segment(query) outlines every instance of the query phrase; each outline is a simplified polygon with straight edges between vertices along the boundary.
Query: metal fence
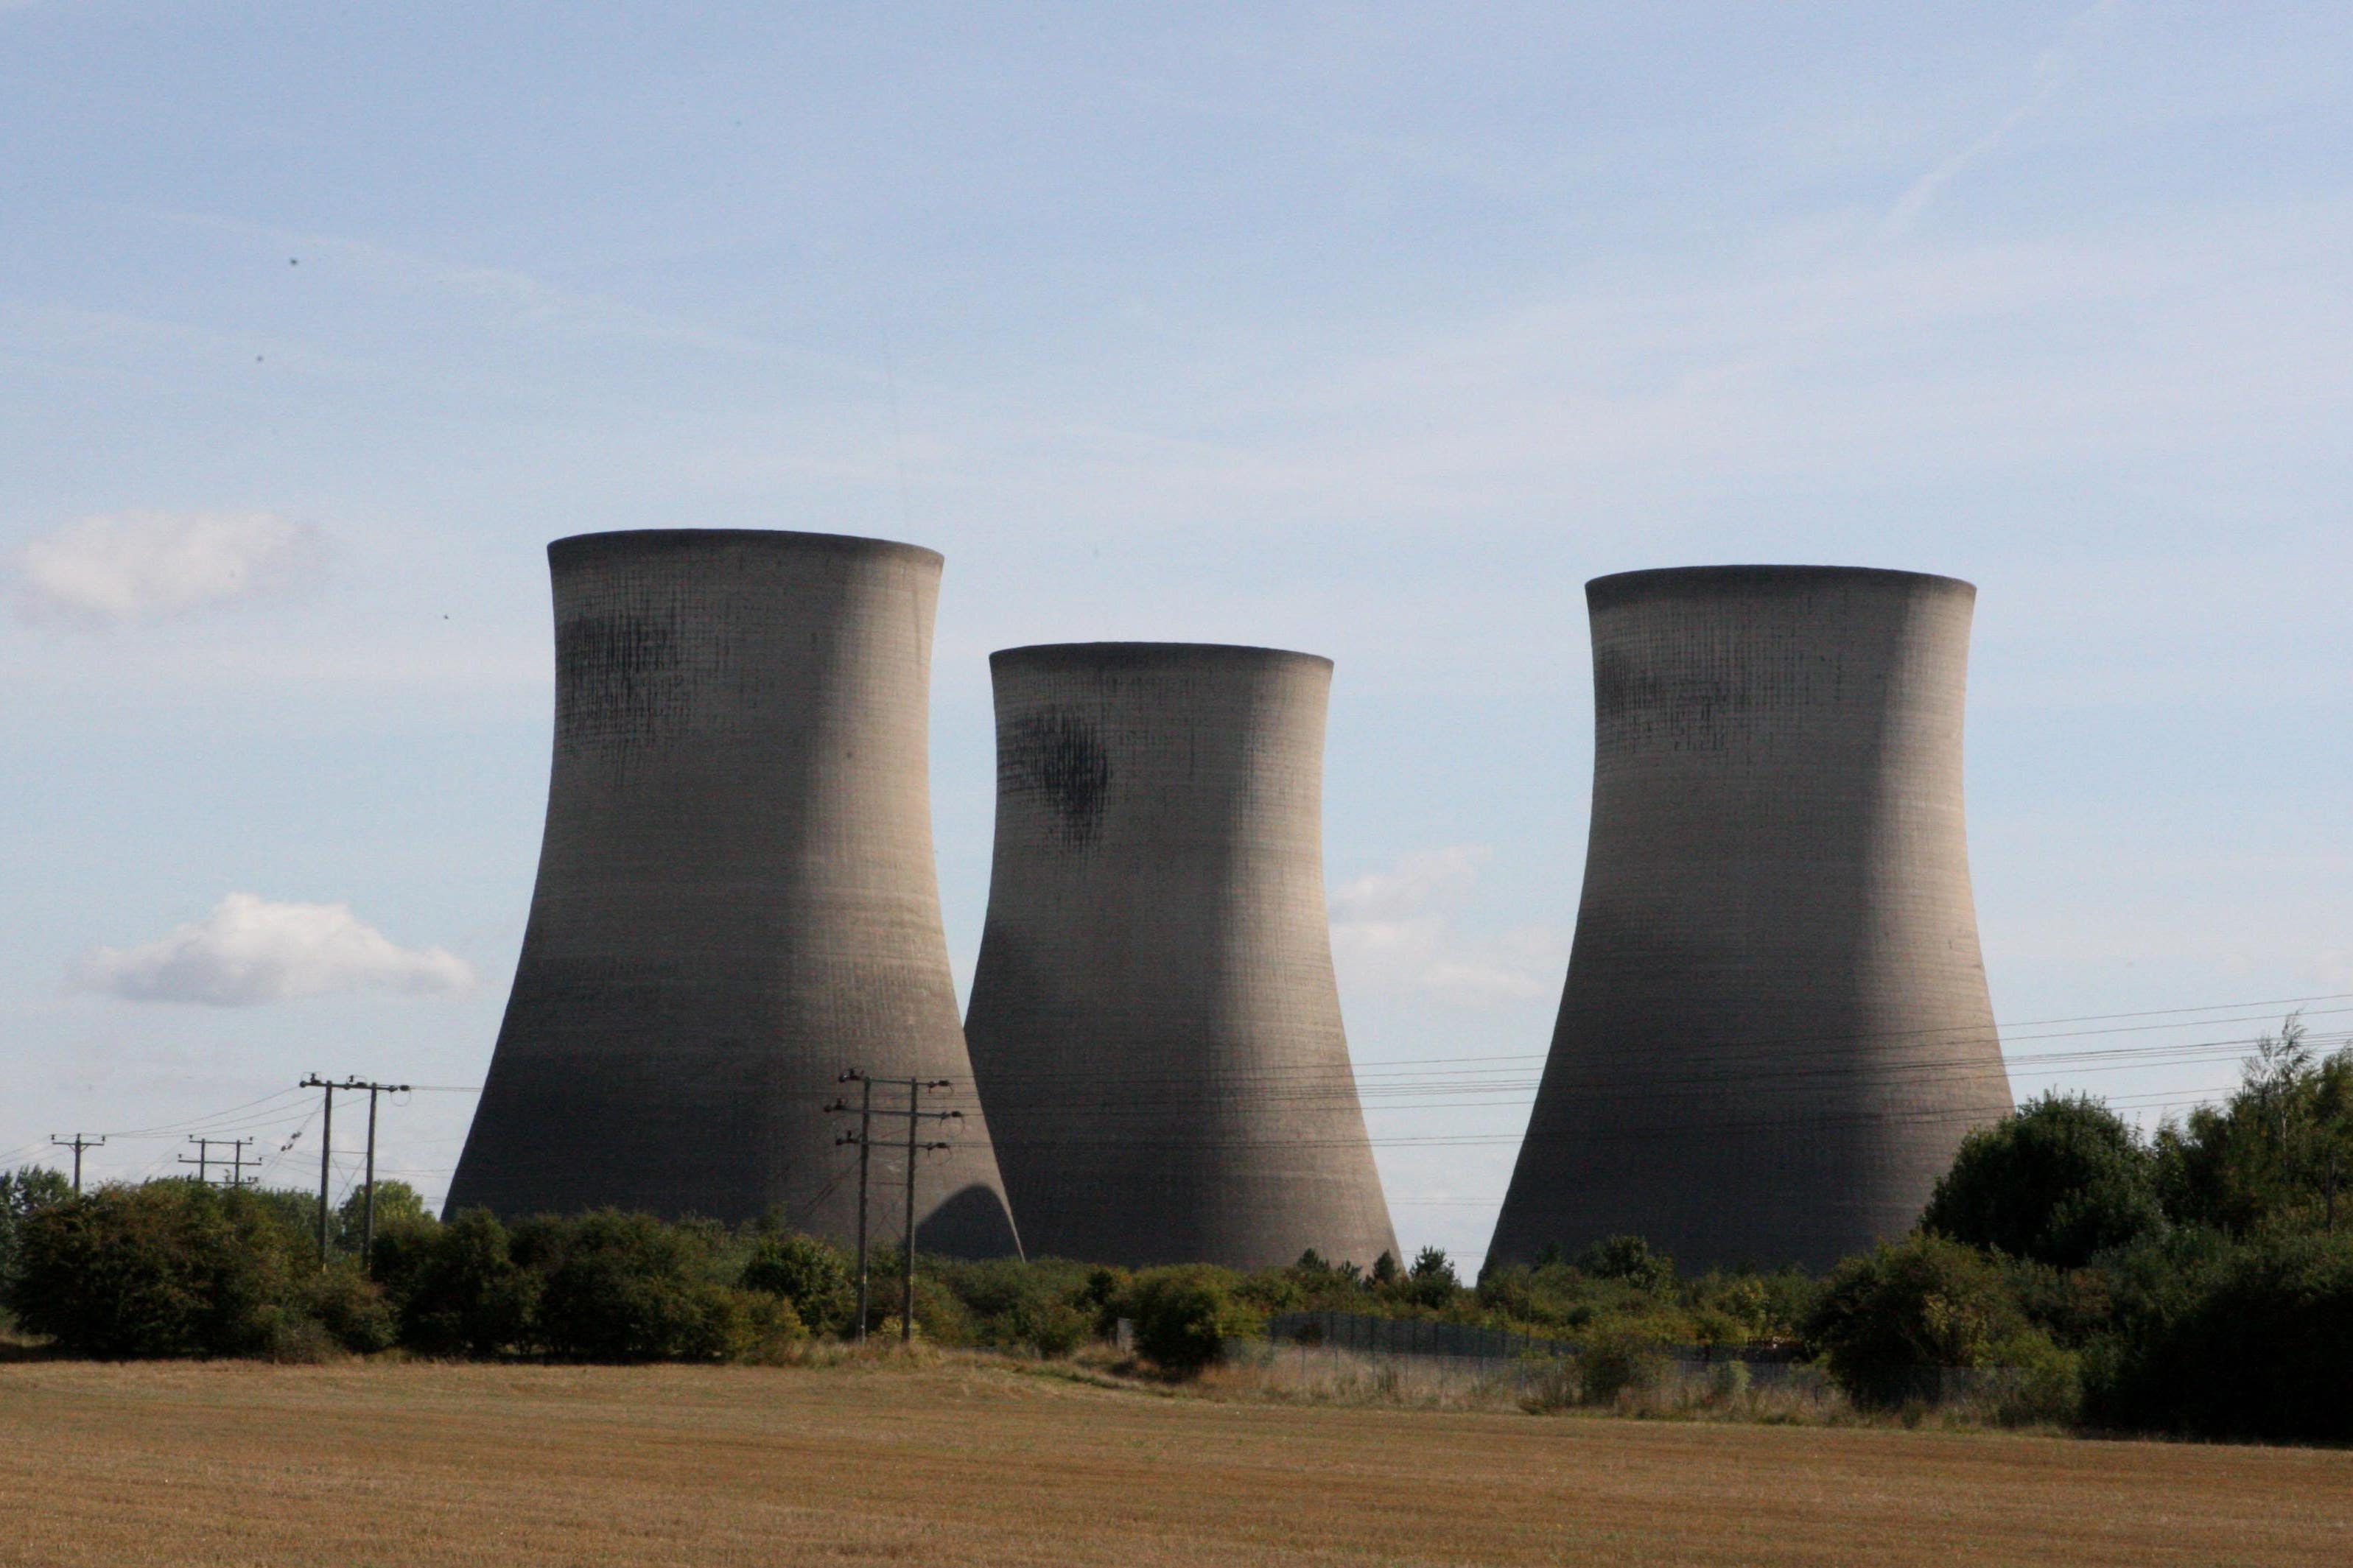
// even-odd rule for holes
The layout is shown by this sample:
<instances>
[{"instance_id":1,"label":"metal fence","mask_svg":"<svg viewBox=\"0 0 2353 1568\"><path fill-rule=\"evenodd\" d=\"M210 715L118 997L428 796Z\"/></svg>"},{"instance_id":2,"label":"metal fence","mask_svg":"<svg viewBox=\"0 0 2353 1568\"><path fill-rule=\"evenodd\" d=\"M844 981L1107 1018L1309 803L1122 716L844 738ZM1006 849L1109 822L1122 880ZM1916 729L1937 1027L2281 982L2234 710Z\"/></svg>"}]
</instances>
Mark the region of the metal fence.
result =
<instances>
[{"instance_id":1,"label":"metal fence","mask_svg":"<svg viewBox=\"0 0 2353 1568\"><path fill-rule=\"evenodd\" d=\"M1386 1378L1444 1391L1481 1384L1525 1392L1563 1380L1582 1381L1584 1342L1529 1335L1475 1325L1334 1311L1278 1313L1269 1321L1267 1339L1227 1342L1228 1362L1311 1380ZM1825 1369L1799 1361L1792 1345L1662 1344L1646 1376L1653 1386L1672 1391L1736 1386L1806 1401L1829 1398L1832 1389ZM1904 1398L1938 1405L2016 1400L2031 1375L2015 1368L1921 1368L1908 1378Z\"/></svg>"}]
</instances>

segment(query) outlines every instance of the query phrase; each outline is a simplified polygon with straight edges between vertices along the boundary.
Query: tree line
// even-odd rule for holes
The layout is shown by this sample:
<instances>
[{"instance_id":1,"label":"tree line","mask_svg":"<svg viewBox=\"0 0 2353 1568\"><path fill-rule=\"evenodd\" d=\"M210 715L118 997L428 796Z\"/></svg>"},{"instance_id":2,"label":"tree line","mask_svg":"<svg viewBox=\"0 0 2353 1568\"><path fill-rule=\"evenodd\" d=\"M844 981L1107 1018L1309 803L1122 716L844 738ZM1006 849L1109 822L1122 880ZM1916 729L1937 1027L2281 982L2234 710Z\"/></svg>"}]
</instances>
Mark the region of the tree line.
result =
<instances>
[{"instance_id":1,"label":"tree line","mask_svg":"<svg viewBox=\"0 0 2353 1568\"><path fill-rule=\"evenodd\" d=\"M1887 1407L1918 1396L1921 1373L1952 1366L2018 1368L2051 1416L2107 1429L2312 1440L2353 1439L2353 1047L2320 1058L2295 1018L2261 1043L2231 1099L2145 1136L2094 1097L2050 1093L1967 1138L1913 1233L1811 1278L1794 1269L1683 1274L1640 1237L1620 1237L1462 1280L1442 1250L1360 1265L1306 1255L1288 1268L1240 1272L1205 1265L1130 1270L1065 1260L918 1260L913 1310L927 1341L1053 1358L1131 1323L1140 1355L1172 1376L1194 1373L1281 1311L1335 1310L1467 1323L1570 1341L1623 1361L1693 1345L1816 1358L1856 1403ZM859 1328L849 1258L777 1219L739 1227L612 1211L504 1222L481 1210L438 1223L403 1184L378 1185L375 1247L364 1266L341 1245L359 1230L358 1198L330 1218L331 1259L320 1264L314 1195L169 1180L102 1186L77 1198L54 1172L0 1173L0 1301L20 1331L75 1355L317 1357L342 1352L593 1361L781 1361ZM866 1329L896 1335L897 1259L877 1261Z\"/></svg>"}]
</instances>

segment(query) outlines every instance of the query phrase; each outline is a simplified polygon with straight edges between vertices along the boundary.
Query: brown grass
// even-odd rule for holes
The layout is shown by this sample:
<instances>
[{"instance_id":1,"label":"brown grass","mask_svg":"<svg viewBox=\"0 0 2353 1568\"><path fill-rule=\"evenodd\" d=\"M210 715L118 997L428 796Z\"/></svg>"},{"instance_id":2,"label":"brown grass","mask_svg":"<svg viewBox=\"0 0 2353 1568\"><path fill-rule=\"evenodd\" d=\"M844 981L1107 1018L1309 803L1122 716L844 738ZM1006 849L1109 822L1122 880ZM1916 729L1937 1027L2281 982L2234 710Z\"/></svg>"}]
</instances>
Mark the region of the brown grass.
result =
<instances>
[{"instance_id":1,"label":"brown grass","mask_svg":"<svg viewBox=\"0 0 2353 1568\"><path fill-rule=\"evenodd\" d=\"M593 1369L403 1364L0 1365L0 1564L595 1564L902 1562L934 1564L1473 1563L2319 1563L2353 1562L2353 1453L2076 1441L1991 1435L1668 1423L1170 1397L950 1359L913 1366Z\"/></svg>"}]
</instances>

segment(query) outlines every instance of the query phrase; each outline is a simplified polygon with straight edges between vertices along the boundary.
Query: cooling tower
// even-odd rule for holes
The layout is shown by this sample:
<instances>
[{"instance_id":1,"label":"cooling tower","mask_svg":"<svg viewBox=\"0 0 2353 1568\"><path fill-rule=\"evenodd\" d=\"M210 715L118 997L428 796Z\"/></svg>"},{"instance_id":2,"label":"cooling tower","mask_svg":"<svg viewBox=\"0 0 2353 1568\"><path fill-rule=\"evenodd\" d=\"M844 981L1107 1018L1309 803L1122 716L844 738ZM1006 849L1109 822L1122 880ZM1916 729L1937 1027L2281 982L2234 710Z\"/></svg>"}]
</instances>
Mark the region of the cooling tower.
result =
<instances>
[{"instance_id":1,"label":"cooling tower","mask_svg":"<svg viewBox=\"0 0 2353 1568\"><path fill-rule=\"evenodd\" d=\"M842 1068L954 1081L928 1102L965 1112L944 1135L955 1147L919 1158L919 1247L980 1257L1018 1250L959 1029L938 904L927 787L927 682L941 556L910 545L822 534L743 531L643 531L574 536L549 546L556 626L556 734L542 858L518 970L481 1099L448 1202L512 1215L609 1206L742 1222L780 1206L790 1224L842 1240L856 1231L857 1150L835 1142L856 1119L825 1114ZM872 1186L875 1235L895 1239L903 1212L904 1121L878 1117ZM903 1106L905 1092L876 1088L876 1106Z\"/></svg>"},{"instance_id":2,"label":"cooling tower","mask_svg":"<svg viewBox=\"0 0 2353 1568\"><path fill-rule=\"evenodd\" d=\"M965 1031L1029 1252L1132 1265L1202 1260L1245 1268L1291 1264L1311 1247L1331 1261L1368 1265L1396 1246L1353 1079L1331 962L1321 855L1321 752L1332 665L1323 658L1261 648L1170 644L1092 644L1018 648L992 656L999 748L997 812L990 899Z\"/></svg>"},{"instance_id":3,"label":"cooling tower","mask_svg":"<svg viewBox=\"0 0 2353 1568\"><path fill-rule=\"evenodd\" d=\"M1813 1268L1910 1228L1966 1131L2011 1109L1976 931L1965 841L1961 741L1972 585L1947 578L1887 571L1800 567L1721 567L1628 573L1588 584L1595 675L1596 759L1588 863L1567 980L1547 1063L1491 1250L1491 1261L1525 1261L1621 1233L1642 1236L1689 1268L1796 1263Z\"/></svg>"}]
</instances>

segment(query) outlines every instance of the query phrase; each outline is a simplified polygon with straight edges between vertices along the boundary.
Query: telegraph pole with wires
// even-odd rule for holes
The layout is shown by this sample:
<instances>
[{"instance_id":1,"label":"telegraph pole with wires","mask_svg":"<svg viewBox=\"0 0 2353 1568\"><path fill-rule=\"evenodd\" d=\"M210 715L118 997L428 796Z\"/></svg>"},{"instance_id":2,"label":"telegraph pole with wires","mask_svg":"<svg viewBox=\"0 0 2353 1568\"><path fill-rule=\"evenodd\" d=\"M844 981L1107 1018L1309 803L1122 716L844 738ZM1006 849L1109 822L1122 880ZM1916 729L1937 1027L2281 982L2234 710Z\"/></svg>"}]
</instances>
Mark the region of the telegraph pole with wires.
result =
<instances>
[{"instance_id":1,"label":"telegraph pole with wires","mask_svg":"<svg viewBox=\"0 0 2353 1568\"><path fill-rule=\"evenodd\" d=\"M227 1157L216 1159L209 1154L210 1148L216 1144L232 1148L233 1153L233 1173L226 1184L234 1187L248 1184L249 1179L243 1176L244 1151L254 1141L249 1138L225 1140L189 1135L188 1142L198 1146L200 1154L193 1160L184 1155L178 1157L178 1163L198 1165L200 1184L210 1184L209 1165L216 1163L231 1163L232 1158Z\"/></svg>"},{"instance_id":2,"label":"telegraph pole with wires","mask_svg":"<svg viewBox=\"0 0 2353 1568\"><path fill-rule=\"evenodd\" d=\"M314 1071L299 1084L297 1088L318 1088L324 1091L321 1156L319 1202L317 1219L317 1244L320 1264L323 1268L329 1257L330 1195L332 1106L336 1084L322 1078Z\"/></svg>"},{"instance_id":3,"label":"telegraph pole with wires","mask_svg":"<svg viewBox=\"0 0 2353 1568\"><path fill-rule=\"evenodd\" d=\"M72 1188L75 1194L79 1196L81 1191L83 1153L86 1149L104 1146L107 1141L104 1136L93 1138L77 1131L69 1140L53 1135L49 1141L53 1146L72 1148L74 1158Z\"/></svg>"},{"instance_id":4,"label":"telegraph pole with wires","mask_svg":"<svg viewBox=\"0 0 2353 1568\"><path fill-rule=\"evenodd\" d=\"M837 1143L859 1145L860 1169L858 1228L858 1341L865 1342L869 1295L868 1205L870 1161L872 1145L872 1119L877 1115L906 1118L905 1226L903 1230L901 1330L902 1342L911 1342L913 1331L913 1279L915 1194L918 1160L923 1152L949 1149L947 1142L919 1142L918 1131L921 1121L962 1120L960 1110L926 1111L921 1109L921 1095L924 1089L944 1090L952 1087L949 1079L924 1080L915 1077L874 1079L855 1068L847 1068L837 1080L862 1085L860 1131L838 1137ZM906 1108L874 1107L871 1089L876 1083L907 1090ZM853 1109L844 1098L824 1108L828 1113L846 1112Z\"/></svg>"},{"instance_id":5,"label":"telegraph pole with wires","mask_svg":"<svg viewBox=\"0 0 2353 1568\"><path fill-rule=\"evenodd\" d=\"M377 1101L380 1094L385 1092L408 1092L412 1086L364 1082L347 1079L346 1088L365 1090L369 1096L369 1108L365 1163L363 1237L361 1257L364 1270L371 1263L375 1233L375 1163Z\"/></svg>"},{"instance_id":6,"label":"telegraph pole with wires","mask_svg":"<svg viewBox=\"0 0 2353 1568\"><path fill-rule=\"evenodd\" d=\"M860 1121L858 1132L839 1137L837 1143L855 1143L859 1149L858 1215L856 1235L857 1289L855 1341L862 1345L866 1340L869 1302L869 1264L867 1211L871 1159L871 1138L872 1106L872 1080L854 1069L846 1069L837 1078L839 1082L858 1081L861 1086ZM828 1112L848 1110L847 1100L837 1100Z\"/></svg>"},{"instance_id":7,"label":"telegraph pole with wires","mask_svg":"<svg viewBox=\"0 0 2353 1568\"><path fill-rule=\"evenodd\" d=\"M350 1075L340 1082L326 1079L313 1071L298 1088L319 1088L324 1091L322 1134L318 1236L319 1257L322 1267L329 1257L332 1102L337 1089L368 1093L369 1105L365 1163L362 1255L364 1267L372 1256L375 1183L375 1165L377 1101L383 1092L409 1092L412 1085L373 1082Z\"/></svg>"}]
</instances>

